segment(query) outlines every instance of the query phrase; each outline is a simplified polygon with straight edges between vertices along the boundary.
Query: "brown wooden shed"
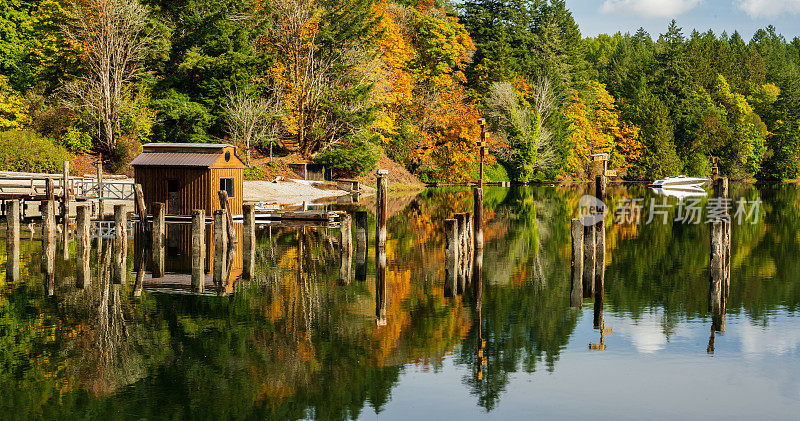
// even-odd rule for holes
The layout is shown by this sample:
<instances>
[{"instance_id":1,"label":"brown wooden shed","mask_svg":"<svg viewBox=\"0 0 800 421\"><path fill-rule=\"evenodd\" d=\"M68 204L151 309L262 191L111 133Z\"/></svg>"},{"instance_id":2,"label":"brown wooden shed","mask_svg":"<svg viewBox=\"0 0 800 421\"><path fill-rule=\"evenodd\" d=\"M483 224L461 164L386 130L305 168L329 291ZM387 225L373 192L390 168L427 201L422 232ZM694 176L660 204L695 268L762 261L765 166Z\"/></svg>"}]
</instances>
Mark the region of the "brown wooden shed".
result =
<instances>
[{"instance_id":1,"label":"brown wooden shed","mask_svg":"<svg viewBox=\"0 0 800 421\"><path fill-rule=\"evenodd\" d=\"M150 211L154 202L165 202L167 215L191 215L194 209L204 209L208 218L220 207L218 191L227 190L232 215L242 215L243 181L244 162L237 156L234 147L228 144L174 143L151 143L143 146L143 152L131 162L135 172L135 182L142 185L146 208Z\"/></svg>"}]
</instances>

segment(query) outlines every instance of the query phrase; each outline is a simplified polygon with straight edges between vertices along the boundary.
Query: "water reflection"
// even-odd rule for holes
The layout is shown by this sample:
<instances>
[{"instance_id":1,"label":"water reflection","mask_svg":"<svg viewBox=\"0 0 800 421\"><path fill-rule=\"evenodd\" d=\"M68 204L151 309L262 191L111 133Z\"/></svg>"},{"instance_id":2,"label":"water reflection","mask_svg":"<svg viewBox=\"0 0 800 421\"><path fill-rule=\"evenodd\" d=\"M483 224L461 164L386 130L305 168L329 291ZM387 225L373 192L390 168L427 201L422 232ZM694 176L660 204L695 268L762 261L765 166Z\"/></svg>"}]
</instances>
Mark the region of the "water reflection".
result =
<instances>
[{"instance_id":1,"label":"water reflection","mask_svg":"<svg viewBox=\"0 0 800 421\"><path fill-rule=\"evenodd\" d=\"M413 407L401 392L424 384L414 399L425 403L431 417L453 409L437 402L436 382L425 383L423 372L448 382L447 396L473 416L525 408L513 395L540 387L532 399L541 406L560 401L558 383L576 391L604 366L624 373L632 363L646 376L683 367L733 374L723 363L766 352L752 341L767 343L778 335L775 319L786 329L800 305L800 260L798 188L792 185L758 186L733 184L730 198L763 199L765 212L758 224L732 225L721 273L713 265L714 225L655 224L621 225L611 222L619 198L648 197L645 186L609 186L610 215L603 225L605 261L592 276L592 295L573 295L571 222L584 189L564 187L489 188L484 194L485 246L453 267L447 266L444 220L472 210L472 191L455 189L427 190L417 196L388 203L388 239L385 248L366 246L355 214L355 257L343 252L339 227L257 226L254 276L241 280L241 248L209 252L205 295L168 293L183 288L191 267L179 236L165 254L164 276L157 276L153 253L131 239L123 246L105 238L84 249L74 237L70 260L50 259L52 245L44 238L20 241L20 278L2 285L0 312L3 366L0 376L0 401L25 407L22 413L63 417L76 413L99 417L123 413L140 417L267 418L357 418L385 412L400 417ZM797 372L796 344L782 344L781 352L768 354L788 372ZM691 376L657 376L657 380L674 390L695 390ZM787 415L797 395L771 402L770 414ZM707 350L726 357L697 361L711 329ZM367 207L369 233L364 238L375 240L374 209ZM631 379L622 375L605 377L608 384L621 385ZM352 282L341 282L343 270L353 263ZM753 383L771 382L770 378L747 372ZM625 411L623 396L607 412ZM693 410L712 414L715 408L700 405Z\"/></svg>"}]
</instances>

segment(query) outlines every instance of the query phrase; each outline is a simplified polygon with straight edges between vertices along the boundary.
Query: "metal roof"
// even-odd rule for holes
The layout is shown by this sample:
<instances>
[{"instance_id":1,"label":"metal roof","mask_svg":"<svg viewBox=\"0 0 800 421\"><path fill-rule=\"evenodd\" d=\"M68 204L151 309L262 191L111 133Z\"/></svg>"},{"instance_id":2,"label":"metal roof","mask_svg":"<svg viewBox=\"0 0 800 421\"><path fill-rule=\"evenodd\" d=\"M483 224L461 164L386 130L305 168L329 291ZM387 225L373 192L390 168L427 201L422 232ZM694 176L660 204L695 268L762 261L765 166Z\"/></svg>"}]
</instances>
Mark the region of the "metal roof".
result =
<instances>
[{"instance_id":1,"label":"metal roof","mask_svg":"<svg viewBox=\"0 0 800 421\"><path fill-rule=\"evenodd\" d=\"M219 149L227 147L234 147L229 144L193 143L149 143L144 145L143 144L143 148L154 147L163 148L167 147L178 148L200 148L215 149Z\"/></svg>"},{"instance_id":2,"label":"metal roof","mask_svg":"<svg viewBox=\"0 0 800 421\"><path fill-rule=\"evenodd\" d=\"M135 158L131 163L132 166L174 166L197 167L209 167L214 164L221 155L216 153L192 153L170 152L144 152Z\"/></svg>"}]
</instances>

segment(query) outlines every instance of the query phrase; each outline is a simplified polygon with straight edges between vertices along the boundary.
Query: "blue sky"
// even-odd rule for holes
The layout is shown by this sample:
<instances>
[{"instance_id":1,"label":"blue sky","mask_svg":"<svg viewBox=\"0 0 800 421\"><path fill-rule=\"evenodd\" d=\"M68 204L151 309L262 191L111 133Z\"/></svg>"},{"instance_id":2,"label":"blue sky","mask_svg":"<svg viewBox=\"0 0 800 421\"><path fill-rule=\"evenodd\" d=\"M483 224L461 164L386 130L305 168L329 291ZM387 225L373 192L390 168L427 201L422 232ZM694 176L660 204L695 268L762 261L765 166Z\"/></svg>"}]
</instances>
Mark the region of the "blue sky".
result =
<instances>
[{"instance_id":1,"label":"blue sky","mask_svg":"<svg viewBox=\"0 0 800 421\"><path fill-rule=\"evenodd\" d=\"M788 40L800 36L800 0L567 0L567 5L580 27L581 33L585 36L594 36L601 33L634 32L640 27L644 27L654 38L665 32L670 20L675 19L687 35L694 29L703 32L711 29L718 34L726 30L729 34L736 30L748 41L756 30L771 24Z\"/></svg>"}]
</instances>

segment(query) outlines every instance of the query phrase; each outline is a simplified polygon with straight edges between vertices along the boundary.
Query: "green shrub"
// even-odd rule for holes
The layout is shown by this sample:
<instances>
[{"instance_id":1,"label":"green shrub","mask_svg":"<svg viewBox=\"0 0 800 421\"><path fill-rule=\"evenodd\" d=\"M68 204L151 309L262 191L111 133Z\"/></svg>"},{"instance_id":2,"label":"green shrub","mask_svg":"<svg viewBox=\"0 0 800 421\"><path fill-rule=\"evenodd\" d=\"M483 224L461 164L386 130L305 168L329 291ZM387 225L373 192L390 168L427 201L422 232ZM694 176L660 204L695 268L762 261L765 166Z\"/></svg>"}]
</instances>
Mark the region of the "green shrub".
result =
<instances>
[{"instance_id":1,"label":"green shrub","mask_svg":"<svg viewBox=\"0 0 800 421\"><path fill-rule=\"evenodd\" d=\"M61 137L61 144L67 148L70 151L74 153L87 153L91 151L92 147L92 137L87 133L71 125Z\"/></svg>"},{"instance_id":2,"label":"green shrub","mask_svg":"<svg viewBox=\"0 0 800 421\"><path fill-rule=\"evenodd\" d=\"M362 175L374 169L378 161L380 154L380 148L376 145L365 135L356 135L347 140L344 144L327 150L319 154L315 158L315 162L322 164L342 175Z\"/></svg>"},{"instance_id":3,"label":"green shrub","mask_svg":"<svg viewBox=\"0 0 800 421\"><path fill-rule=\"evenodd\" d=\"M244 169L244 179L249 181L256 180L265 180L265 174L264 170L260 167L255 166L251 166Z\"/></svg>"},{"instance_id":4,"label":"green shrub","mask_svg":"<svg viewBox=\"0 0 800 421\"><path fill-rule=\"evenodd\" d=\"M63 161L69 161L73 158L66 149L56 144L50 139L42 137L29 130L14 130L10 131L0 132L0 170L24 172L48 172L55 173L63 170Z\"/></svg>"}]
</instances>

